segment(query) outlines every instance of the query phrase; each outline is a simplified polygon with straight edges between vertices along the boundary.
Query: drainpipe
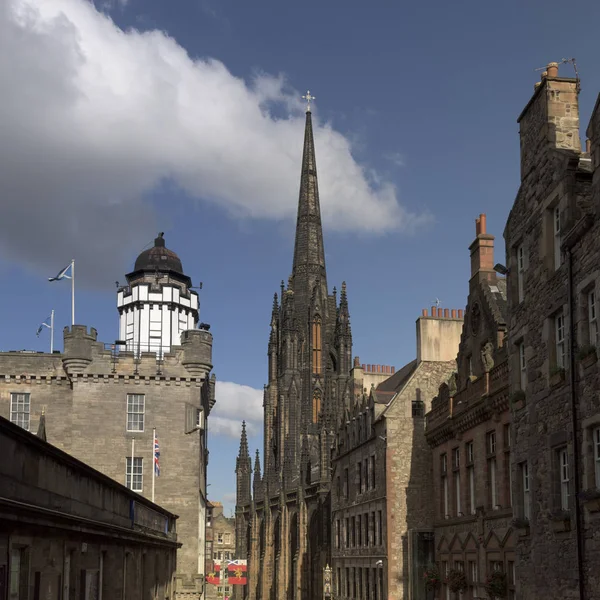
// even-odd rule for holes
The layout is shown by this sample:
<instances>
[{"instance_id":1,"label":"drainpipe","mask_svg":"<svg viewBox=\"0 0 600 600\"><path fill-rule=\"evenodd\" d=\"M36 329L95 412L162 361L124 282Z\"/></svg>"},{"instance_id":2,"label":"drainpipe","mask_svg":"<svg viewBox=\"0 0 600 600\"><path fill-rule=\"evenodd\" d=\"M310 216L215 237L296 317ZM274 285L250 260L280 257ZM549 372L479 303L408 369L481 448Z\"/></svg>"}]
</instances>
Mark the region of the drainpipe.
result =
<instances>
[{"instance_id":1,"label":"drainpipe","mask_svg":"<svg viewBox=\"0 0 600 600\"><path fill-rule=\"evenodd\" d=\"M573 455L574 485L575 491L574 496L576 545L579 589L579 600L585 600L584 587L584 572L583 568L584 542L580 501L578 495L580 488L580 448L578 438L577 395L575 368L575 337L574 325L575 321L573 295L572 253L570 248L565 248L568 271L568 305L570 334L569 339L569 368L570 374L569 381L571 404L571 412L573 432Z\"/></svg>"}]
</instances>

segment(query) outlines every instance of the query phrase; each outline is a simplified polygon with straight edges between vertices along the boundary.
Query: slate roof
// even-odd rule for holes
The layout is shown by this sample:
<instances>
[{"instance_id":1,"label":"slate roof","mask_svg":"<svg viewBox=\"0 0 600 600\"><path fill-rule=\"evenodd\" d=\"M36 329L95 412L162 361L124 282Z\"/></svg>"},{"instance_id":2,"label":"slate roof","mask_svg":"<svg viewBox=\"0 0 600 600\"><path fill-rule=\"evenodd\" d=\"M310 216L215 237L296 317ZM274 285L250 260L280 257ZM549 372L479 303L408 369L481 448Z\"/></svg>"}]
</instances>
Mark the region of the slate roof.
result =
<instances>
[{"instance_id":1,"label":"slate roof","mask_svg":"<svg viewBox=\"0 0 600 600\"><path fill-rule=\"evenodd\" d=\"M506 279L497 278L497 282L492 284L487 281L482 281L482 286L483 292L495 320L497 324L506 324L507 316L507 294Z\"/></svg>"},{"instance_id":2,"label":"slate roof","mask_svg":"<svg viewBox=\"0 0 600 600\"><path fill-rule=\"evenodd\" d=\"M403 387L415 371L417 367L417 360L415 359L398 370L390 377L381 383L375 390L375 402L382 404L387 404Z\"/></svg>"}]
</instances>

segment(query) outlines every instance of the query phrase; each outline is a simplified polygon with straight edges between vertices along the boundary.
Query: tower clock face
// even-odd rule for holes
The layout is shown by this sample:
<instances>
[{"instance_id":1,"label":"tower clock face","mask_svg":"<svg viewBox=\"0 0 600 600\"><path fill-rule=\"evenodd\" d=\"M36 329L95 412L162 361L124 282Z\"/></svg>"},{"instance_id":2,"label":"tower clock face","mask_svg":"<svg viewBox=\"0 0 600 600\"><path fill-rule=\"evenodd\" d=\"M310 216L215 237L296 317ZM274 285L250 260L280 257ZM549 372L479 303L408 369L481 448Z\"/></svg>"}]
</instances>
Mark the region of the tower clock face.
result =
<instances>
[{"instance_id":1,"label":"tower clock face","mask_svg":"<svg viewBox=\"0 0 600 600\"><path fill-rule=\"evenodd\" d=\"M479 332L481 321L481 315L479 303L475 303L471 310L471 316L470 321L472 334L475 335Z\"/></svg>"}]
</instances>

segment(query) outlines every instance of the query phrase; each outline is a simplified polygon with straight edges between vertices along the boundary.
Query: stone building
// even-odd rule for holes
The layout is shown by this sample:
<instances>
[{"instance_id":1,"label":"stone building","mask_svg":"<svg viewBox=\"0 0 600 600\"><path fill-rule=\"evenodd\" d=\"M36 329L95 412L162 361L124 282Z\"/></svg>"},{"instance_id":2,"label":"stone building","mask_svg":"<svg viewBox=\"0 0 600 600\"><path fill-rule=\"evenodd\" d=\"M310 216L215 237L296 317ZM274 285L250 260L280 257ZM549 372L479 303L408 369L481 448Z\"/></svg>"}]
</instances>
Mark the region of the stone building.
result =
<instances>
[{"instance_id":1,"label":"stone building","mask_svg":"<svg viewBox=\"0 0 600 600\"><path fill-rule=\"evenodd\" d=\"M354 401L361 400L366 395L368 396L372 387L376 387L395 373L395 366L372 364L361 364L359 356L354 358L354 366L352 372L352 377L354 384Z\"/></svg>"},{"instance_id":2,"label":"stone building","mask_svg":"<svg viewBox=\"0 0 600 600\"><path fill-rule=\"evenodd\" d=\"M227 569L228 561L234 559L236 551L235 534L235 518L224 516L222 503L215 501L209 501L207 507L206 533L207 545L205 573L215 573L215 565L220 565L220 581L218 585L206 584L206 599L208 600L232 596L232 586L228 584Z\"/></svg>"},{"instance_id":3,"label":"stone building","mask_svg":"<svg viewBox=\"0 0 600 600\"><path fill-rule=\"evenodd\" d=\"M335 597L341 599L374 600L396 600L421 597L423 582L419 568L432 559L432 506L426 500L432 496L431 453L424 436L424 416L441 382L445 381L456 368L456 357L463 321L463 311L433 308L430 316L426 309L416 322L417 338L417 358L397 371L346 410L338 423L332 462L333 489L332 494L332 566ZM357 359L352 376L360 380L363 371Z\"/></svg>"},{"instance_id":4,"label":"stone building","mask_svg":"<svg viewBox=\"0 0 600 600\"><path fill-rule=\"evenodd\" d=\"M517 593L519 598L577 598L591 600L600 598L600 501L600 434L599 371L596 356L598 343L597 302L600 279L600 110L597 102L587 131L591 142L582 153L579 129L579 79L559 76L557 63L550 63L520 116L521 184L505 228L509 318L507 347L512 390L519 402L512 404L513 435L512 460L516 516L530 523L517 545L516 563Z\"/></svg>"},{"instance_id":5,"label":"stone building","mask_svg":"<svg viewBox=\"0 0 600 600\"><path fill-rule=\"evenodd\" d=\"M211 375L212 336L205 324L199 329L187 329L198 322L198 297L176 254L166 248L161 234L152 248L142 253L136 261L134 271L127 276L128 286L118 289L117 298L123 339L111 345L98 342L96 330L80 325L64 328L64 352L47 353L0 352L0 414L29 430L34 429L44 408L49 425L48 438L50 442L117 481L179 515L179 541L183 544L177 556L177 594L186 600L202 596L205 559L205 497L208 454L206 444L207 417L214 402L215 378ZM159 443L159 475L153 478L154 429ZM179 346L172 343L178 335L181 340Z\"/></svg>"},{"instance_id":6,"label":"stone building","mask_svg":"<svg viewBox=\"0 0 600 600\"><path fill-rule=\"evenodd\" d=\"M0 416L0 446L2 453L0 464L0 600L48 599L121 600L172 600L177 545L176 516L18 426Z\"/></svg>"},{"instance_id":7,"label":"stone building","mask_svg":"<svg viewBox=\"0 0 600 600\"><path fill-rule=\"evenodd\" d=\"M330 455L335 425L344 408L350 405L353 394L352 370L352 341L346 287L343 283L339 299L335 287L330 294L327 282L311 112L306 113L305 134L292 273L286 287L282 281L280 297L274 298L268 349L268 381L264 394L264 435L263 474L257 461L252 482L251 463L244 430L237 463L236 539L241 553L237 558L248 560L248 585L243 589L250 599L289 598L310 600L321 596L323 588L323 570L331 559L330 538Z\"/></svg>"},{"instance_id":8,"label":"stone building","mask_svg":"<svg viewBox=\"0 0 600 600\"><path fill-rule=\"evenodd\" d=\"M506 281L494 271L494 237L486 232L486 216L482 214L476 221L476 238L470 247L471 259L471 274L467 304L457 360L457 372L441 385L426 418L426 438L433 451L433 466L435 559L442 578L454 571L464 572L469 587L461 597L465 600L487 596L483 586L492 569L504 573L508 584L507 598L514 598L515 530L512 523L510 468L511 443L508 364L505 340L507 326ZM445 583L441 591L444 598L452 597Z\"/></svg>"}]
</instances>

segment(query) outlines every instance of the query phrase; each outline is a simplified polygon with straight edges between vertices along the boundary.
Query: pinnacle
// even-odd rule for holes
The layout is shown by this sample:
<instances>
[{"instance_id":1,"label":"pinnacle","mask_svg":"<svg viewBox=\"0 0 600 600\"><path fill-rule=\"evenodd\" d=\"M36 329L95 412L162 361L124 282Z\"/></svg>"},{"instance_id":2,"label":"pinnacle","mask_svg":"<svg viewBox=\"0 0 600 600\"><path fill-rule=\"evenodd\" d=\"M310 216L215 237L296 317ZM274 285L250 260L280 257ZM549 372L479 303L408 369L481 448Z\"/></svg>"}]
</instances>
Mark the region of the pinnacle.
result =
<instances>
[{"instance_id":1,"label":"pinnacle","mask_svg":"<svg viewBox=\"0 0 600 600\"><path fill-rule=\"evenodd\" d=\"M247 436L245 419L242 422L242 430L241 434L239 454L239 458L249 458L249 454Z\"/></svg>"}]
</instances>

